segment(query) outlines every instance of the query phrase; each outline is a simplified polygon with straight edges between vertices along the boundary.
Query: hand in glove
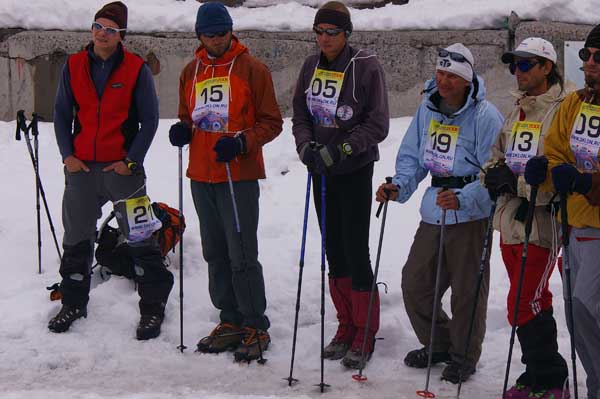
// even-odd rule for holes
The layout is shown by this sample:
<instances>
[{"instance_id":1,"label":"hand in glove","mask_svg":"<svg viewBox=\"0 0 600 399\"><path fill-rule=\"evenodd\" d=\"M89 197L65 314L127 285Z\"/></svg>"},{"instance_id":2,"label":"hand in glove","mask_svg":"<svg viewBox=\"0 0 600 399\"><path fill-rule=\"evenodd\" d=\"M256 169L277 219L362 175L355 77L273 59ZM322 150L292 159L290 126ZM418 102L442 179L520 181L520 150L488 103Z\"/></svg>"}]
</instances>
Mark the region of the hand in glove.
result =
<instances>
[{"instance_id":1,"label":"hand in glove","mask_svg":"<svg viewBox=\"0 0 600 399\"><path fill-rule=\"evenodd\" d=\"M538 186L543 183L546 179L548 162L547 158L543 156L536 156L529 159L526 165L524 176L526 183L533 186Z\"/></svg>"},{"instance_id":2,"label":"hand in glove","mask_svg":"<svg viewBox=\"0 0 600 399\"><path fill-rule=\"evenodd\" d=\"M217 154L216 160L219 162L229 162L235 158L239 154L245 153L246 145L246 140L244 134L240 134L236 136L224 136L219 139L215 145L213 149Z\"/></svg>"},{"instance_id":3,"label":"hand in glove","mask_svg":"<svg viewBox=\"0 0 600 399\"><path fill-rule=\"evenodd\" d=\"M179 121L171 126L169 133L169 139L172 145L178 147L182 147L185 145L190 143L192 138L192 130L187 122Z\"/></svg>"},{"instance_id":4,"label":"hand in glove","mask_svg":"<svg viewBox=\"0 0 600 399\"><path fill-rule=\"evenodd\" d=\"M557 192L564 193L576 192L582 194L587 194L592 187L592 174L588 173L581 173L571 164L564 163L557 166L552 169L552 178L553 184Z\"/></svg>"},{"instance_id":5,"label":"hand in glove","mask_svg":"<svg viewBox=\"0 0 600 399\"><path fill-rule=\"evenodd\" d=\"M484 183L490 194L490 197L495 198L499 195L506 193L516 195L517 193L517 178L509 167L505 164L500 164L502 165L493 166L487 169L484 180Z\"/></svg>"}]
</instances>

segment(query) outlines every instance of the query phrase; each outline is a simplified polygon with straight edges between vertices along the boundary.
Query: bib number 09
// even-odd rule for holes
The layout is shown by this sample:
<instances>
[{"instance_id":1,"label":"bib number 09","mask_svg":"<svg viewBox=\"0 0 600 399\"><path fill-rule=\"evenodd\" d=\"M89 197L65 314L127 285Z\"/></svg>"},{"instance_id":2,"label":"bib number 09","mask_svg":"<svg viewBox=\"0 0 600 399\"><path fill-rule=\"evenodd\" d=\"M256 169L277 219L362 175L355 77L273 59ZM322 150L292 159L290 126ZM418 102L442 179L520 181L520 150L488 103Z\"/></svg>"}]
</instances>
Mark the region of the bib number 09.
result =
<instances>
[{"instance_id":1,"label":"bib number 09","mask_svg":"<svg viewBox=\"0 0 600 399\"><path fill-rule=\"evenodd\" d=\"M587 115L584 112L580 113L581 127L574 131L574 133L579 135L584 134L587 130L587 136L591 138L596 138L600 137L600 117L596 115L589 115L589 120Z\"/></svg>"}]
</instances>

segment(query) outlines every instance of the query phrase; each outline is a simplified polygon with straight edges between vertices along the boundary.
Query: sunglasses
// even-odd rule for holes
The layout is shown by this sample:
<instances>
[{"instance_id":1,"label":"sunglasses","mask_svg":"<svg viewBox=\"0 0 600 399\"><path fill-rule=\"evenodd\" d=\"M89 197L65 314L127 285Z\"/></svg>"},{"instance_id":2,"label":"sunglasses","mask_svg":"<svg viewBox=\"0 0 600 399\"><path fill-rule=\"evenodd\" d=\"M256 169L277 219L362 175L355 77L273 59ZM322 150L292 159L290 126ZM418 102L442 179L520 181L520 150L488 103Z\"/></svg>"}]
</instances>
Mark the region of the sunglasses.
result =
<instances>
[{"instance_id":1,"label":"sunglasses","mask_svg":"<svg viewBox=\"0 0 600 399\"><path fill-rule=\"evenodd\" d=\"M438 52L438 56L441 58L449 58L457 62L463 63L467 63L472 66L471 62L464 56L462 54L454 52L451 52L447 50L443 49L439 49Z\"/></svg>"},{"instance_id":2,"label":"sunglasses","mask_svg":"<svg viewBox=\"0 0 600 399\"><path fill-rule=\"evenodd\" d=\"M596 52L592 54L590 50L587 48L583 48L579 51L578 55L580 59L584 62L585 62L589 61L590 57L593 57L593 59L596 64L600 64L600 51L596 51Z\"/></svg>"},{"instance_id":3,"label":"sunglasses","mask_svg":"<svg viewBox=\"0 0 600 399\"><path fill-rule=\"evenodd\" d=\"M514 61L509 64L509 70L512 75L514 75L517 69L524 73L530 71L534 66L539 64L540 63L536 61L532 61L522 60L520 61L514 62Z\"/></svg>"},{"instance_id":4,"label":"sunglasses","mask_svg":"<svg viewBox=\"0 0 600 399\"><path fill-rule=\"evenodd\" d=\"M230 32L228 29L227 31L213 32L211 32L201 33L201 35L207 38L214 38L218 36L219 37L224 37Z\"/></svg>"},{"instance_id":5,"label":"sunglasses","mask_svg":"<svg viewBox=\"0 0 600 399\"><path fill-rule=\"evenodd\" d=\"M103 26L103 25L97 22L93 22L92 25L92 29L95 31L99 31L103 30L110 36L116 35L118 33L124 31L126 31L126 29L122 29L110 27Z\"/></svg>"},{"instance_id":6,"label":"sunglasses","mask_svg":"<svg viewBox=\"0 0 600 399\"><path fill-rule=\"evenodd\" d=\"M313 26L313 31L318 35L326 34L327 36L334 37L338 35L343 32L344 32L344 28L331 28L323 29L316 26Z\"/></svg>"}]
</instances>

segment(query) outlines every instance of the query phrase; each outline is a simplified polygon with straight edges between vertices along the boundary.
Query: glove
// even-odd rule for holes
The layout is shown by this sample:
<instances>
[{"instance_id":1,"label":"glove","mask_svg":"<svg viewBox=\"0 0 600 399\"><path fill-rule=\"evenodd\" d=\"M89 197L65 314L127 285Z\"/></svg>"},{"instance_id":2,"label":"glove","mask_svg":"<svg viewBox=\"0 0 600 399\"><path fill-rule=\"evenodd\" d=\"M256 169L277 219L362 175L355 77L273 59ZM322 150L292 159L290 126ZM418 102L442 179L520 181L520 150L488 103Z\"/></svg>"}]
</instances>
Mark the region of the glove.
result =
<instances>
[{"instance_id":1,"label":"glove","mask_svg":"<svg viewBox=\"0 0 600 399\"><path fill-rule=\"evenodd\" d=\"M546 179L547 170L548 162L547 158L543 156L536 156L529 159L526 165L524 176L526 183L533 186L538 186L543 183Z\"/></svg>"},{"instance_id":2,"label":"glove","mask_svg":"<svg viewBox=\"0 0 600 399\"><path fill-rule=\"evenodd\" d=\"M329 168L341 160L341 151L339 147L333 144L329 144L327 145L322 145L313 149L316 153L314 157L314 168L316 173L321 174L326 174Z\"/></svg>"},{"instance_id":3,"label":"glove","mask_svg":"<svg viewBox=\"0 0 600 399\"><path fill-rule=\"evenodd\" d=\"M501 194L506 193L516 195L517 193L517 178L512 171L507 165L503 164L501 165L495 166L488 168L484 179L484 183L490 194L490 197L494 198Z\"/></svg>"},{"instance_id":4,"label":"glove","mask_svg":"<svg viewBox=\"0 0 600 399\"><path fill-rule=\"evenodd\" d=\"M224 136L219 139L215 145L213 149L217 154L216 158L217 162L229 162L235 158L239 154L245 153L246 145L246 140L244 134L240 134L236 136Z\"/></svg>"},{"instance_id":5,"label":"glove","mask_svg":"<svg viewBox=\"0 0 600 399\"><path fill-rule=\"evenodd\" d=\"M581 173L571 164L564 163L557 166L552 169L552 178L553 184L557 192L564 193L576 192L582 194L587 194L590 190L592 186L592 175L588 173Z\"/></svg>"},{"instance_id":6,"label":"glove","mask_svg":"<svg viewBox=\"0 0 600 399\"><path fill-rule=\"evenodd\" d=\"M169 131L169 139L172 145L178 147L182 147L185 145L190 143L192 138L192 130L187 122L180 121L172 125Z\"/></svg>"}]
</instances>

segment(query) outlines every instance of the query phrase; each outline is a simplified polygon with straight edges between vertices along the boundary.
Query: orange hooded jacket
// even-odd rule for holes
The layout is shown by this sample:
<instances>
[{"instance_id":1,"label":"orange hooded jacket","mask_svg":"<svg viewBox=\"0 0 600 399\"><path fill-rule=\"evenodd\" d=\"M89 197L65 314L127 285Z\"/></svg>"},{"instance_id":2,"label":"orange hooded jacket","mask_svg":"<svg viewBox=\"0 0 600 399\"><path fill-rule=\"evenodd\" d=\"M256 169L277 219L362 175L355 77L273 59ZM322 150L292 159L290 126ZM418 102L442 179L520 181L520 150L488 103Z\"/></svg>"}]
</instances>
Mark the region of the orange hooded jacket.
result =
<instances>
[{"instance_id":1,"label":"orange hooded jacket","mask_svg":"<svg viewBox=\"0 0 600 399\"><path fill-rule=\"evenodd\" d=\"M192 180L211 183L219 183L227 181L225 165L216 161L216 154L213 149L218 139L224 135L232 136L242 131L246 138L246 151L230 163L233 181L263 179L265 175L262 146L275 138L281 132L283 122L276 99L271 75L267 67L248 53L248 49L234 36L229 50L221 58L209 59L206 49L201 46L196 50L195 59L186 65L180 76L178 118L193 126L193 136L190 145L190 156L187 176ZM193 123L192 116L196 101L196 84L215 77L230 77L228 128L226 132L209 132L201 129Z\"/></svg>"}]
</instances>

